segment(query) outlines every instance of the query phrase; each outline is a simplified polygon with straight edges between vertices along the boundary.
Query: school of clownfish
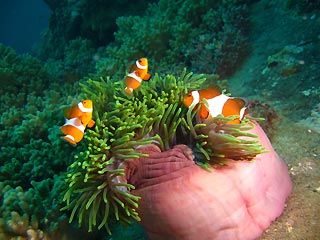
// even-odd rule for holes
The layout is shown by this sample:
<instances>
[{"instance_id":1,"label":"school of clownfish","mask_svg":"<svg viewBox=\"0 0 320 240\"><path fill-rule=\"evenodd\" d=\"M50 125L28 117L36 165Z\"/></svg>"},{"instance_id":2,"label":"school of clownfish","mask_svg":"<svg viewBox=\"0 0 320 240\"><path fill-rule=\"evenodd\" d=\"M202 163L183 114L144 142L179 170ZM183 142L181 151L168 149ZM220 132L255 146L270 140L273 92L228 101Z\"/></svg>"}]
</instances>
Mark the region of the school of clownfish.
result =
<instances>
[{"instance_id":1,"label":"school of clownfish","mask_svg":"<svg viewBox=\"0 0 320 240\"><path fill-rule=\"evenodd\" d=\"M236 124L241 122L241 121L248 112L246 101L241 98L230 97L226 95L217 87L208 87L210 88L193 91L184 96L183 101L184 105L189 108L193 105L197 109L199 105L198 115L201 119L205 119L215 117L221 114L225 117L235 115L239 115L239 117L229 122L231 124ZM64 136L61 138L69 143L75 147L83 138L86 127L92 128L95 123L92 119L93 105L91 100L86 99L80 102L75 106L65 109L64 114L66 120L64 125L60 129ZM141 85L143 81L148 81L151 76L148 72L148 60L145 58L140 58L133 65L124 80L125 84L124 94L132 95L134 90L137 90ZM206 103L200 103L204 98Z\"/></svg>"}]
</instances>

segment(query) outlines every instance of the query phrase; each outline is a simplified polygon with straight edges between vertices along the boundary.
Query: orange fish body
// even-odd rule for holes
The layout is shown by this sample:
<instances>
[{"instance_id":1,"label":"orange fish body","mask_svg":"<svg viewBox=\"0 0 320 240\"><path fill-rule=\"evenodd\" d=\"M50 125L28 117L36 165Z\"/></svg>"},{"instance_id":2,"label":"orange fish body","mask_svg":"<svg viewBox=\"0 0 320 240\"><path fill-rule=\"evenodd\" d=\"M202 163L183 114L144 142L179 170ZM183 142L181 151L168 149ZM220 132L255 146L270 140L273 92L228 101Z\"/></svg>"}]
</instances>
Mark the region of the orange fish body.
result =
<instances>
[{"instance_id":1,"label":"orange fish body","mask_svg":"<svg viewBox=\"0 0 320 240\"><path fill-rule=\"evenodd\" d=\"M141 86L142 80L146 80L145 81L149 80L151 76L148 72L148 60L145 58L141 58L137 60L130 70L128 74L125 79L125 83L126 87L124 91L128 94L130 95L134 92L133 91L137 89Z\"/></svg>"},{"instance_id":2,"label":"orange fish body","mask_svg":"<svg viewBox=\"0 0 320 240\"><path fill-rule=\"evenodd\" d=\"M71 144L75 146L77 143L81 141L84 135L85 128L88 127L93 127L95 123L92 119L92 117L93 105L91 100L82 100L84 101L77 103L79 104L75 106L65 110L64 114L66 119L66 121L64 125L60 128L61 132L65 134L66 135L62 137L62 139L67 141Z\"/></svg>"},{"instance_id":3,"label":"orange fish body","mask_svg":"<svg viewBox=\"0 0 320 240\"><path fill-rule=\"evenodd\" d=\"M183 102L186 107L190 107L193 104L197 105L202 99L206 99L208 106L204 104L200 105L199 115L201 119L206 119L210 117L215 117L220 114L226 117L234 115L239 115L240 117L228 122L228 123L232 124L236 123L240 123L241 121L247 113L246 101L240 98L229 97L222 93L222 91L215 87L211 87L206 89L197 91L193 91L190 93L184 96Z\"/></svg>"}]
</instances>

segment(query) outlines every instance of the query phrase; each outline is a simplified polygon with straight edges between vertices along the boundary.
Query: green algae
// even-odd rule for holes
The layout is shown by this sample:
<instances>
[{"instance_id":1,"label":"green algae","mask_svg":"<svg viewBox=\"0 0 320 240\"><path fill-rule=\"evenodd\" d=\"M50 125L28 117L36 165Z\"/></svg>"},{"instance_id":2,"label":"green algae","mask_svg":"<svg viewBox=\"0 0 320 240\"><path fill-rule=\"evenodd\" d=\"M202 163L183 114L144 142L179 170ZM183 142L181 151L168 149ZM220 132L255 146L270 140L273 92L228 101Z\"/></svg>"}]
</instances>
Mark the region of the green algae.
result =
<instances>
[{"instance_id":1,"label":"green algae","mask_svg":"<svg viewBox=\"0 0 320 240\"><path fill-rule=\"evenodd\" d=\"M124 224L129 224L131 220L140 221L137 210L140 197L129 193L136 187L127 183L125 179L125 172L122 166L128 159L143 157L147 155L135 150L141 145L152 144L158 145L162 151L170 150L175 144L186 144L193 150L195 157L195 162L207 169L209 165L221 163L228 158L240 160L250 160L256 155L264 151L258 142L256 135L248 134L246 131L253 127L248 118L240 124L226 124L232 117L225 118L221 116L207 120L202 123L198 123L196 117L197 110L193 111L194 106L188 110L183 104L183 96L189 91L201 88L208 83L205 75L188 73L185 68L179 77L171 75L161 76L156 73L149 83L143 83L140 89L134 92L131 98L123 94L123 83L114 81L110 78L94 80L90 79L80 84L84 98L91 99L94 103L94 117L96 124L93 129L88 129L84 138L85 147L76 154L75 161L69 168L66 180L69 185L63 200L67 204L62 210L71 210L70 222L77 216L79 225L86 224L91 232L95 226L99 229L105 227L111 235L111 231L108 223L112 218ZM253 139L244 140L237 137L246 136Z\"/></svg>"}]
</instances>

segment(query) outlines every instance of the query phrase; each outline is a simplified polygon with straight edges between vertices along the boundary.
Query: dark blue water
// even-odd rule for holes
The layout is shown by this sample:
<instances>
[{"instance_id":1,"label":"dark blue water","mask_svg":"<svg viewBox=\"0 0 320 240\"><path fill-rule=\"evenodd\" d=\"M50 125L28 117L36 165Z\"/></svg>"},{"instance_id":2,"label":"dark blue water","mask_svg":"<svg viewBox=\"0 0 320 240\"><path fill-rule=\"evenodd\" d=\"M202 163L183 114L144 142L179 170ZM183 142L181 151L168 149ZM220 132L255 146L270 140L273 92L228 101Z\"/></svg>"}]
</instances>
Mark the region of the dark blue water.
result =
<instances>
[{"instance_id":1,"label":"dark blue water","mask_svg":"<svg viewBox=\"0 0 320 240\"><path fill-rule=\"evenodd\" d=\"M48 24L48 20L51 12L48 6L41 0L1 0L0 17L0 42L13 48L19 53L31 52L33 46L39 41L41 36L41 32L46 28Z\"/></svg>"}]
</instances>

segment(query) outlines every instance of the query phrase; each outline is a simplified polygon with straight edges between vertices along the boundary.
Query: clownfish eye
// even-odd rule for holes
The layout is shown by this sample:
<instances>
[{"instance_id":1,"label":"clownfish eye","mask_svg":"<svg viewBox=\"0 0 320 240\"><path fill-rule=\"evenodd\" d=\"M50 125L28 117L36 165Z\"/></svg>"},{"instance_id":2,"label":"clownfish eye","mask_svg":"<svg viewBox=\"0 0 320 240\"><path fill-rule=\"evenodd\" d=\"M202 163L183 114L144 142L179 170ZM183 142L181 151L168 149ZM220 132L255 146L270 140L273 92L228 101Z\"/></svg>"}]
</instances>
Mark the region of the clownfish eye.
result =
<instances>
[{"instance_id":1,"label":"clownfish eye","mask_svg":"<svg viewBox=\"0 0 320 240\"><path fill-rule=\"evenodd\" d=\"M86 104L88 102L84 101L83 100L83 104Z\"/></svg>"}]
</instances>

